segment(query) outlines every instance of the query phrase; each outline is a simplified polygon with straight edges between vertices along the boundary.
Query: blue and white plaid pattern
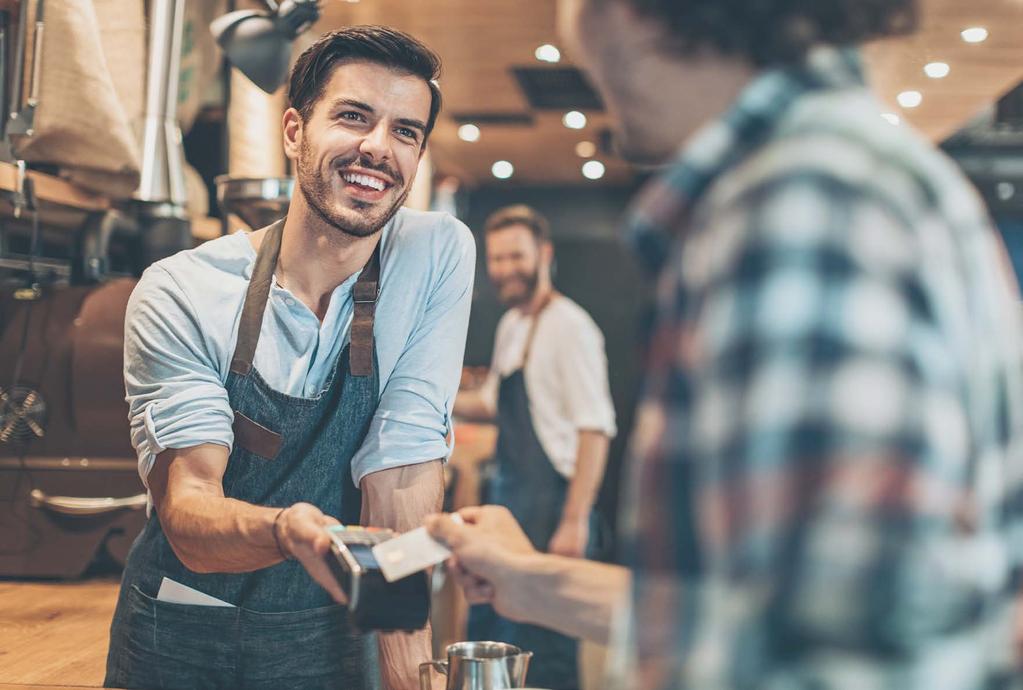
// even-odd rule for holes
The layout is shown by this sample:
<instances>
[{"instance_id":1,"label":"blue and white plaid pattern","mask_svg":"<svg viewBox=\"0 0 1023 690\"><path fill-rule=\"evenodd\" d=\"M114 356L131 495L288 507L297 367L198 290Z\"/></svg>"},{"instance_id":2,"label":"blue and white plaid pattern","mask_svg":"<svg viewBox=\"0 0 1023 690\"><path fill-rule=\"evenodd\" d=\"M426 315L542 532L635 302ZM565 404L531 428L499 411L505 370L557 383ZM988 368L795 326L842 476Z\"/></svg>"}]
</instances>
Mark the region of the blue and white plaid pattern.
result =
<instances>
[{"instance_id":1,"label":"blue and white plaid pattern","mask_svg":"<svg viewBox=\"0 0 1023 690\"><path fill-rule=\"evenodd\" d=\"M629 222L629 237L658 283L657 311L649 343L648 377L631 449L631 475L622 527L626 562L636 570L630 639L635 658L624 686L648 688L955 690L981 687L1008 658L1007 620L1013 599L1011 579L1023 551L1020 514L1023 371L1018 300L1008 264L979 200L952 164L907 128L890 126L865 88L855 52L820 48L799 68L769 71L752 83L729 112L696 135L673 166L641 195Z\"/></svg>"}]
</instances>

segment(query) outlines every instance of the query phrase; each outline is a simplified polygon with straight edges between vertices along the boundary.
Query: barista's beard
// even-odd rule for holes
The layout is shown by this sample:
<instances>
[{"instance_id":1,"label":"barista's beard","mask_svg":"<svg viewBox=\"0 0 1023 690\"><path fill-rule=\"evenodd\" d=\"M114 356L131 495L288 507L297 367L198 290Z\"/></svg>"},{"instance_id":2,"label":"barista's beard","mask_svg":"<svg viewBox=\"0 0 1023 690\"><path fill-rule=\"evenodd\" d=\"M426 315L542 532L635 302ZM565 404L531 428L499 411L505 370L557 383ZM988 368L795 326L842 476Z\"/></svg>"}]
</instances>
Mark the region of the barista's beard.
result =
<instances>
[{"instance_id":1,"label":"barista's beard","mask_svg":"<svg viewBox=\"0 0 1023 690\"><path fill-rule=\"evenodd\" d=\"M315 165L310 165L311 154L307 141L303 140L297 167L298 185L307 204L324 223L348 235L359 238L373 235L386 225L403 205L410 191L402 176L390 166L374 164L358 157L332 164L331 171L343 169L358 161L360 167L381 172L394 181L396 187L405 187L403 191L384 212L372 212L376 205L352 199L350 208L341 213L331 204L332 192L330 183Z\"/></svg>"}]
</instances>

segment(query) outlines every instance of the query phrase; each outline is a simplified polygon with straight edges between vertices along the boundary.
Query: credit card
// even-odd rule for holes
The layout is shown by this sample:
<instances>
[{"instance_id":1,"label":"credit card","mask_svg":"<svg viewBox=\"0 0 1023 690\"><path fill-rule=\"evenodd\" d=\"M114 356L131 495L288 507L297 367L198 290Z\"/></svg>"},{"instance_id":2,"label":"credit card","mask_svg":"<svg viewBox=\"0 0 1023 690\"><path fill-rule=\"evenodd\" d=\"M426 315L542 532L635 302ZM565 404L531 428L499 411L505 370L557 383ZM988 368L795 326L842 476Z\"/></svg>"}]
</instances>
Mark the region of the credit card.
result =
<instances>
[{"instance_id":1,"label":"credit card","mask_svg":"<svg viewBox=\"0 0 1023 690\"><path fill-rule=\"evenodd\" d=\"M429 535L425 527L421 527L373 546L372 551L386 580L393 582L429 567L439 564L451 556L451 552L446 546ZM461 517L454 513L451 518L457 522L461 522Z\"/></svg>"}]
</instances>

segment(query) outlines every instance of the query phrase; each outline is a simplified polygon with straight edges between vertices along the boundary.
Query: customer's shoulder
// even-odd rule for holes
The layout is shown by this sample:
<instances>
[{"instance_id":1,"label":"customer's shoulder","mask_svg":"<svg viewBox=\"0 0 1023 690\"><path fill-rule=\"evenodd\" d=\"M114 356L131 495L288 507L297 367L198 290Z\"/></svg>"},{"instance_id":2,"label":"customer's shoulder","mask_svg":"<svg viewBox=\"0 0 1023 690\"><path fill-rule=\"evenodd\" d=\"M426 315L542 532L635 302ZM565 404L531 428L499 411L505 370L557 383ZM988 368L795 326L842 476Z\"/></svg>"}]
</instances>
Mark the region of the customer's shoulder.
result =
<instances>
[{"instance_id":1,"label":"customer's shoulder","mask_svg":"<svg viewBox=\"0 0 1023 690\"><path fill-rule=\"evenodd\" d=\"M968 192L969 186L955 165L926 138L907 124L893 125L881 117L881 107L865 89L849 89L804 98L786 115L763 145L720 179L713 190L712 203L716 206L726 206L758 198L770 198L772 191L797 187L826 201L837 198L870 199L909 216L923 208L936 209L945 195L958 196Z\"/></svg>"}]
</instances>

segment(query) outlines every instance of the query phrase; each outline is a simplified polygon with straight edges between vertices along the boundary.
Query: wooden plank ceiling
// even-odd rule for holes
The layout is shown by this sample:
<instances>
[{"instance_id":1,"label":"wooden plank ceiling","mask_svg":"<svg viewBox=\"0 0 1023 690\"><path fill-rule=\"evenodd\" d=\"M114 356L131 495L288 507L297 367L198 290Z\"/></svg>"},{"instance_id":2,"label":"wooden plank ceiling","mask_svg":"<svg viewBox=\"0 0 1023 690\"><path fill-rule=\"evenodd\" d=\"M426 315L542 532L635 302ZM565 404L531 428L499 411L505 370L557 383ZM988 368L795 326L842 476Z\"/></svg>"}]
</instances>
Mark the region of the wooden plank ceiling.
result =
<instances>
[{"instance_id":1,"label":"wooden plank ceiling","mask_svg":"<svg viewBox=\"0 0 1023 690\"><path fill-rule=\"evenodd\" d=\"M562 112L533 111L510 70L514 67L541 67L534 55L535 48L546 43L558 44L555 28L555 0L348 0L328 0L314 34L350 24L387 24L416 35L438 52L445 63L441 83L446 105L432 142L435 164L441 173L456 175L469 184L496 184L490 170L495 160L510 160L515 166L515 176L504 184L618 184L630 181L633 173L625 163L601 151L597 156L607 167L607 175L597 183L586 180L581 173L582 160L574 151L580 141L599 143L600 131L608 126L605 114L587 110L588 124L582 131L566 130L561 121ZM872 83L884 101L893 104L891 110L938 141L1023 79L1023 3L1013 0L923 0L923 26L916 36L876 44L867 51ZM534 116L533 125L481 125L482 136L476 144L459 140L453 113L516 113ZM985 43L970 45L961 40L960 31L968 26L985 26L991 35ZM911 89L923 92L922 105L906 111L895 105L897 93ZM923 65L936 59L951 65L949 77L935 81L924 75ZM564 56L560 68L569 65Z\"/></svg>"}]
</instances>

